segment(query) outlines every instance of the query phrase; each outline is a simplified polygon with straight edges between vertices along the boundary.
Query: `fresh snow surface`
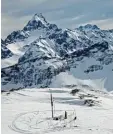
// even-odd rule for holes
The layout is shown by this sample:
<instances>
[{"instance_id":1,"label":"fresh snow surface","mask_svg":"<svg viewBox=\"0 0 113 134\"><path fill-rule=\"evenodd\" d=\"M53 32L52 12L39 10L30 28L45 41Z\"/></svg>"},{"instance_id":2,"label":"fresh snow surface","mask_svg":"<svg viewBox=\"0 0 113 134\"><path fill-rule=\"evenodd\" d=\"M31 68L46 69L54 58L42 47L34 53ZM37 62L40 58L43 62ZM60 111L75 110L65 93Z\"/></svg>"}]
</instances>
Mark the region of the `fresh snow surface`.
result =
<instances>
[{"instance_id":1,"label":"fresh snow surface","mask_svg":"<svg viewBox=\"0 0 113 134\"><path fill-rule=\"evenodd\" d=\"M2 120L1 124L2 130L2 134L20 134L18 133L27 134L42 134L46 133L51 134L76 134L74 133L81 134L112 134L113 132L113 95L110 93L106 92L101 92L86 90L81 90L74 96L71 95L70 92L73 89L61 88L52 88L51 90L47 89L24 89L8 93L9 92L6 92L2 93L1 97L2 103ZM64 115L65 110L67 111L68 115L68 120L54 121L51 118L51 114L50 109L51 111L50 102L50 90L52 93L54 102L54 106L55 112L54 110L54 115ZM91 99L95 99L98 103L91 107L84 105L84 100L88 98L88 97L81 99L78 96L82 94L90 94L96 97ZM73 121L72 121L74 116L77 116L77 120Z\"/></svg>"},{"instance_id":2,"label":"fresh snow surface","mask_svg":"<svg viewBox=\"0 0 113 134\"><path fill-rule=\"evenodd\" d=\"M20 56L18 55L13 55L12 57L6 58L1 60L1 68L3 68L11 66L17 63Z\"/></svg>"}]
</instances>

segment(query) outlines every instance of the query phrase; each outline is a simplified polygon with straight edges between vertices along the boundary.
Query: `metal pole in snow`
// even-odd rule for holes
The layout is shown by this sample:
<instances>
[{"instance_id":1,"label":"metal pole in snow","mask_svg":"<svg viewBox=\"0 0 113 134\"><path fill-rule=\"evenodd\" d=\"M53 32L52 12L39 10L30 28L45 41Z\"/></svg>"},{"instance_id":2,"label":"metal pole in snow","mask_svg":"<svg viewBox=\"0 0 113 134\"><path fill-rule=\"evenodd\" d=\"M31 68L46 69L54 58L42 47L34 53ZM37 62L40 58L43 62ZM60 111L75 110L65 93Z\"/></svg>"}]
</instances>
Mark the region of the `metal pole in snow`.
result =
<instances>
[{"instance_id":1,"label":"metal pole in snow","mask_svg":"<svg viewBox=\"0 0 113 134\"><path fill-rule=\"evenodd\" d=\"M53 114L53 99L51 91L50 92L51 104L51 106L52 118L54 117ZM49 90L50 90L50 89L49 88Z\"/></svg>"}]
</instances>

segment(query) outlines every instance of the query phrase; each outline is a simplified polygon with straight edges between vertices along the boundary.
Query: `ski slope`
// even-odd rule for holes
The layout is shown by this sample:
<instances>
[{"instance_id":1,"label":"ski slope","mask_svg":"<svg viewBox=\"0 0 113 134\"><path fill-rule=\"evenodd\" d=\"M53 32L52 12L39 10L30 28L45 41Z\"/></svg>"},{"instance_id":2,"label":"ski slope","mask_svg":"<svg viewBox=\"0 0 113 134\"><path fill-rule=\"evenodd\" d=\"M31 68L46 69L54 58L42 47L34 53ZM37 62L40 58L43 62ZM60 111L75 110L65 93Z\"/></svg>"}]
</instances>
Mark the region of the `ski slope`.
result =
<instances>
[{"instance_id":1,"label":"ski slope","mask_svg":"<svg viewBox=\"0 0 113 134\"><path fill-rule=\"evenodd\" d=\"M49 89L24 89L12 92L6 92L2 93L1 97L2 103L2 121L1 125L2 130L2 134L20 134L18 133L27 134L35 134L33 133L40 134L48 133L51 134L76 134L74 133L81 134L112 134L113 132L113 126L112 128L113 120L113 94L108 92L102 91L94 91L87 89L81 90L74 96L73 97L70 93L72 89L64 88L52 88L51 90L53 97L54 102L54 106L55 112L54 110L54 115L63 115L66 110L68 114L68 120L54 121L51 118L51 117L50 94ZM84 101L89 98L91 99L95 99L98 103L94 104L96 105L91 107L84 105ZM77 119L76 121L72 121L74 116L71 116L73 112L77 115ZM79 99L80 95L86 95L84 99ZM87 96L89 93L91 96Z\"/></svg>"}]
</instances>

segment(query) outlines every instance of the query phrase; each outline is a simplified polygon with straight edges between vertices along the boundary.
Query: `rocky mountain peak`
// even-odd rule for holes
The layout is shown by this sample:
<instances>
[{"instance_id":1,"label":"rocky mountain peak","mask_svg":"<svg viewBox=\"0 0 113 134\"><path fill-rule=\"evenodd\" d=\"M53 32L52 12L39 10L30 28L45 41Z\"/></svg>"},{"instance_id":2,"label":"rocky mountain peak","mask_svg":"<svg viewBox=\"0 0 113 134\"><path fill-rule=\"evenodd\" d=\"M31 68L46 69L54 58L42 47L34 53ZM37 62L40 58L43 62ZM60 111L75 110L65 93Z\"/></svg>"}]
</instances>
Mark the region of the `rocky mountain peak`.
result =
<instances>
[{"instance_id":1,"label":"rocky mountain peak","mask_svg":"<svg viewBox=\"0 0 113 134\"><path fill-rule=\"evenodd\" d=\"M35 21L34 20L38 22L39 21L40 21L44 24L47 24L47 22L45 18L42 14L42 13L38 14L35 14L32 19L31 21Z\"/></svg>"},{"instance_id":2,"label":"rocky mountain peak","mask_svg":"<svg viewBox=\"0 0 113 134\"><path fill-rule=\"evenodd\" d=\"M101 79L106 78L108 79L105 84L105 88L111 90L113 86L112 80L113 78L113 39L113 35L112 30L101 30L95 25L88 24L72 30L68 29L67 30L59 29L57 25L48 23L42 14L35 14L25 27L21 30L15 31L10 34L5 41L7 44L7 48L9 48L12 52L16 51L13 56L15 58L19 51L18 61L10 65L6 66L2 69L2 88L7 89L11 83L12 89L14 85L21 85L20 87L34 86L43 87L49 87L51 83L53 78L57 75L65 71L71 73L74 78L87 79ZM3 63L7 63L4 60Z\"/></svg>"},{"instance_id":3,"label":"rocky mountain peak","mask_svg":"<svg viewBox=\"0 0 113 134\"><path fill-rule=\"evenodd\" d=\"M48 23L42 14L41 13L39 14L35 14L32 18L27 24L24 28L23 30L28 31L29 31L33 30L47 27L49 23Z\"/></svg>"},{"instance_id":4,"label":"rocky mountain peak","mask_svg":"<svg viewBox=\"0 0 113 134\"><path fill-rule=\"evenodd\" d=\"M100 29L97 25L87 24L83 26L78 27L80 28L78 29L85 30L100 30Z\"/></svg>"}]
</instances>

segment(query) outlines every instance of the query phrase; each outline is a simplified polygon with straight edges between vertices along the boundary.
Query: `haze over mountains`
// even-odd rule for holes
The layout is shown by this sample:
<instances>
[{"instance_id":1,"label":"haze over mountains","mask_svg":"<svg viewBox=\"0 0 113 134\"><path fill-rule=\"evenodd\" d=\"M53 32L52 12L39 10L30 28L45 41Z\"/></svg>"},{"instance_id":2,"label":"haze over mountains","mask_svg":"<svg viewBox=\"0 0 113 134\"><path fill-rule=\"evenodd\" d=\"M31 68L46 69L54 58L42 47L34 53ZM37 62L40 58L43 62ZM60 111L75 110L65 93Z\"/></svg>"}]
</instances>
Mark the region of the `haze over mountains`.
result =
<instances>
[{"instance_id":1,"label":"haze over mountains","mask_svg":"<svg viewBox=\"0 0 113 134\"><path fill-rule=\"evenodd\" d=\"M92 25L88 24L74 29L64 29L58 28L56 24L51 24L46 20L42 14L35 14L33 17L22 30L14 31L9 35L7 37L3 42L1 46L2 56L2 90L8 90L13 88L36 87L60 87L72 85L81 86L85 85L90 86L90 88L100 89L104 89L104 81L105 83L105 87L108 91L113 90L113 81L112 83L113 77L113 30L102 30L98 27L96 25Z\"/></svg>"}]
</instances>

